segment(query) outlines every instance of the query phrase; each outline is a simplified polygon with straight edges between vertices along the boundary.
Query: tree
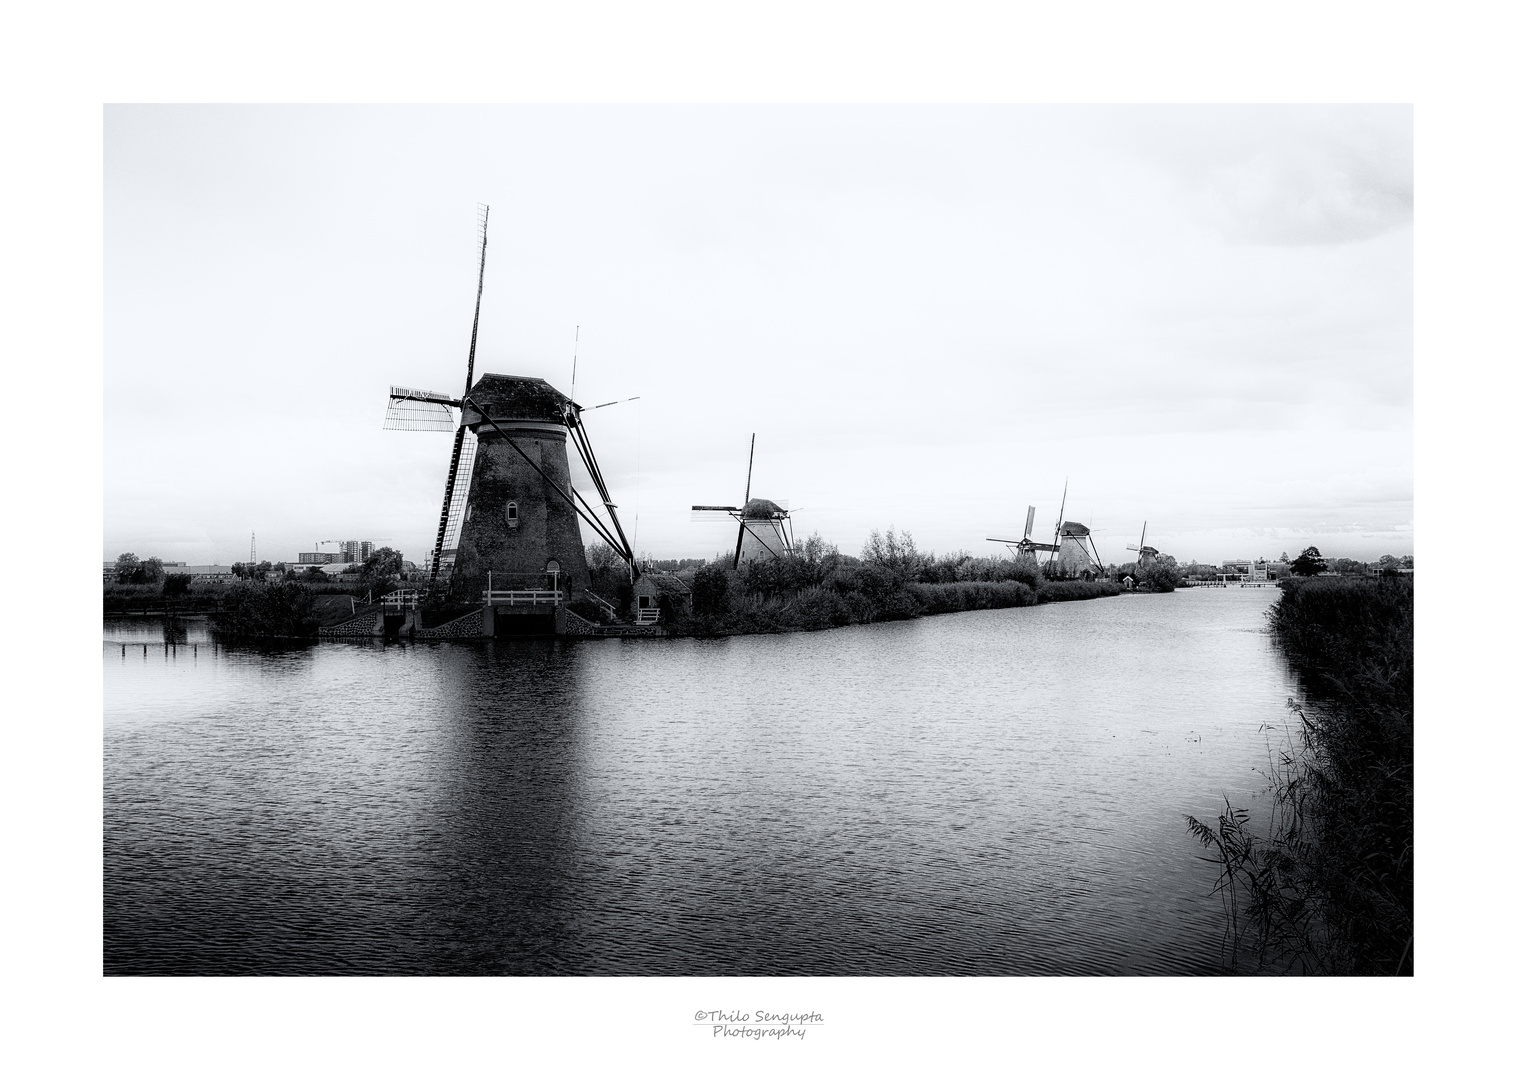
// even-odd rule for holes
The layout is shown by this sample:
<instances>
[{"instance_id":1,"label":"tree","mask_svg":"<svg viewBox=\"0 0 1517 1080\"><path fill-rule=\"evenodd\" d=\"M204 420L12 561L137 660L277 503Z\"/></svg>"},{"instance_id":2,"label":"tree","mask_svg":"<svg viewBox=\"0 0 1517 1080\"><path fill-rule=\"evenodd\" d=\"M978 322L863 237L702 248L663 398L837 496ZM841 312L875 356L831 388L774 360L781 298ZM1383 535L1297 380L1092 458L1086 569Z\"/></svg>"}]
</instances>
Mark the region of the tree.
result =
<instances>
[{"instance_id":1,"label":"tree","mask_svg":"<svg viewBox=\"0 0 1517 1080\"><path fill-rule=\"evenodd\" d=\"M1313 576L1321 573L1327 568L1325 560L1315 546L1309 546L1303 550L1299 556L1291 562L1290 568L1293 574L1303 576Z\"/></svg>"},{"instance_id":2,"label":"tree","mask_svg":"<svg viewBox=\"0 0 1517 1080\"><path fill-rule=\"evenodd\" d=\"M127 584L131 582L132 578L140 569L140 561L134 553L127 552L119 555L115 563L115 569L116 579L119 584Z\"/></svg>"},{"instance_id":3,"label":"tree","mask_svg":"<svg viewBox=\"0 0 1517 1080\"><path fill-rule=\"evenodd\" d=\"M1171 556L1162 554L1144 560L1138 564L1136 576L1140 584L1146 585L1151 592L1173 592L1184 578L1175 559Z\"/></svg>"},{"instance_id":4,"label":"tree","mask_svg":"<svg viewBox=\"0 0 1517 1080\"><path fill-rule=\"evenodd\" d=\"M592 573L600 573L613 570L620 570L625 566L625 562L617 552L607 544L598 542L590 545L586 551L587 564Z\"/></svg>"},{"instance_id":5,"label":"tree","mask_svg":"<svg viewBox=\"0 0 1517 1080\"><path fill-rule=\"evenodd\" d=\"M191 579L190 575L179 573L170 573L165 577L163 587L163 597L168 598L176 598L186 595L189 590Z\"/></svg>"},{"instance_id":6,"label":"tree","mask_svg":"<svg viewBox=\"0 0 1517 1080\"><path fill-rule=\"evenodd\" d=\"M913 580L921 566L922 561L909 531L902 530L898 537L892 525L882 537L878 530L873 530L861 553L864 563L889 571L900 582Z\"/></svg>"},{"instance_id":7,"label":"tree","mask_svg":"<svg viewBox=\"0 0 1517 1080\"><path fill-rule=\"evenodd\" d=\"M359 569L360 585L373 591L376 595L391 591L395 586L400 576L403 564L402 554L388 547L382 547L372 552Z\"/></svg>"}]
</instances>

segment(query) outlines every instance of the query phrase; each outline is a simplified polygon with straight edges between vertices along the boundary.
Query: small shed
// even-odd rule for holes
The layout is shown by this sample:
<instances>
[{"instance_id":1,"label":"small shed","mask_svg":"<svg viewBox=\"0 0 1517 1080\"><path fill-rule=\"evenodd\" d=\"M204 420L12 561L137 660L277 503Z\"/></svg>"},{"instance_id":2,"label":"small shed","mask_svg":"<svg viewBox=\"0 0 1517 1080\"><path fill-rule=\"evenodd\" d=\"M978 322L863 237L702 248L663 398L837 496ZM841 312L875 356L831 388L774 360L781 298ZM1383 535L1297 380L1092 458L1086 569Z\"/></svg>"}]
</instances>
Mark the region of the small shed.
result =
<instances>
[{"instance_id":1,"label":"small shed","mask_svg":"<svg viewBox=\"0 0 1517 1080\"><path fill-rule=\"evenodd\" d=\"M649 625L657 623L660 617L659 590L658 584L651 575L643 575L633 584L632 607L633 618L638 625Z\"/></svg>"}]
</instances>

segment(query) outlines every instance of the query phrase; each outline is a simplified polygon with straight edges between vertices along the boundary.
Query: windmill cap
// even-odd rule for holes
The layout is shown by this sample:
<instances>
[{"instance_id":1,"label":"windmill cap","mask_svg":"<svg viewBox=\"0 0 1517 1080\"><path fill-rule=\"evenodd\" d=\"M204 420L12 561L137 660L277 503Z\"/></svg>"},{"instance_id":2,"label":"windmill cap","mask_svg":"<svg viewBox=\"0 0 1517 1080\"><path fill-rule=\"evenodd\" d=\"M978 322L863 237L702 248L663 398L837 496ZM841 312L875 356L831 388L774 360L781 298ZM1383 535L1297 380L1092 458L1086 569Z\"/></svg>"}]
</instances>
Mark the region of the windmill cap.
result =
<instances>
[{"instance_id":1,"label":"windmill cap","mask_svg":"<svg viewBox=\"0 0 1517 1080\"><path fill-rule=\"evenodd\" d=\"M1089 535L1090 531L1086 526L1081 523L1072 521L1065 521L1060 529L1060 535L1069 536L1082 536Z\"/></svg>"},{"instance_id":2,"label":"windmill cap","mask_svg":"<svg viewBox=\"0 0 1517 1080\"><path fill-rule=\"evenodd\" d=\"M560 424L564 422L565 408L573 405L571 400L541 378L485 373L481 376L469 390L468 397L494 420L533 420Z\"/></svg>"},{"instance_id":3,"label":"windmill cap","mask_svg":"<svg viewBox=\"0 0 1517 1080\"><path fill-rule=\"evenodd\" d=\"M749 500L742 508L741 515L747 519L773 519L785 516L785 511L776 503L770 500L758 498Z\"/></svg>"}]
</instances>

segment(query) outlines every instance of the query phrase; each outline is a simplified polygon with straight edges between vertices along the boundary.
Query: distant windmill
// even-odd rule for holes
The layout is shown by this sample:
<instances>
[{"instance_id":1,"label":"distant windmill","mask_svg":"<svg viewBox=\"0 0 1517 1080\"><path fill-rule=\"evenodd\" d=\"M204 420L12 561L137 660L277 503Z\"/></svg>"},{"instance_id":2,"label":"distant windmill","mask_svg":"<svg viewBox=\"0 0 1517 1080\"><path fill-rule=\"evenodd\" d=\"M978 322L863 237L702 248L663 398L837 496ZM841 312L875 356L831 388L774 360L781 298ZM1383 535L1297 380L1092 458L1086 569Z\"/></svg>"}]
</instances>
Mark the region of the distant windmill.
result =
<instances>
[{"instance_id":1,"label":"distant windmill","mask_svg":"<svg viewBox=\"0 0 1517 1080\"><path fill-rule=\"evenodd\" d=\"M1035 514L1035 506L1029 505L1026 518L1023 537L1017 541L998 538L986 538L992 542L1004 543L1015 549L1019 555L1027 555L1036 558L1036 552L1043 551L1053 553L1058 551L1057 545L1036 543L1032 539L1032 531Z\"/></svg>"},{"instance_id":2,"label":"distant windmill","mask_svg":"<svg viewBox=\"0 0 1517 1080\"><path fill-rule=\"evenodd\" d=\"M1036 508L1029 505L1022 539L1018 541L987 537L989 541L1007 544L1015 549L1019 555L1028 555L1035 558L1038 552L1046 552L1050 555L1044 566L1046 572L1073 575L1090 568L1105 573L1089 529L1079 522L1065 521L1063 515L1067 499L1067 482L1066 478L1053 544L1036 543L1032 538L1032 528Z\"/></svg>"},{"instance_id":3,"label":"distant windmill","mask_svg":"<svg viewBox=\"0 0 1517 1080\"><path fill-rule=\"evenodd\" d=\"M1146 533L1146 519L1139 537L1140 541L1138 545L1126 544L1126 550L1138 552L1137 562L1140 567L1144 561L1156 557L1160 554L1157 549L1145 545Z\"/></svg>"},{"instance_id":4,"label":"distant windmill","mask_svg":"<svg viewBox=\"0 0 1517 1080\"><path fill-rule=\"evenodd\" d=\"M789 525L790 512L778 503L767 499L750 498L752 472L756 437L754 432L750 442L750 458L744 498L742 506L723 506L701 505L692 506L693 520L714 520L723 515L739 522L733 565L734 569L743 561L755 561L791 553L794 547ZM745 536L748 540L745 559Z\"/></svg>"},{"instance_id":5,"label":"distant windmill","mask_svg":"<svg viewBox=\"0 0 1517 1080\"><path fill-rule=\"evenodd\" d=\"M1063 575L1076 575L1093 568L1095 572L1104 573L1105 569L1096 550L1090 528L1076 521L1063 521L1058 530L1058 541L1057 568Z\"/></svg>"},{"instance_id":6,"label":"distant windmill","mask_svg":"<svg viewBox=\"0 0 1517 1080\"><path fill-rule=\"evenodd\" d=\"M579 526L581 519L626 562L634 580L639 572L582 422L583 408L539 378L486 374L476 382L473 378L483 286L489 207L481 205L479 223L480 266L464 391L460 397L392 386L384 427L397 430L455 431L455 435L434 548L429 559L429 579L448 578L450 595L472 601L491 579L550 577L571 595L590 581ZM605 522L571 485L566 447L571 438L610 520Z\"/></svg>"}]
</instances>

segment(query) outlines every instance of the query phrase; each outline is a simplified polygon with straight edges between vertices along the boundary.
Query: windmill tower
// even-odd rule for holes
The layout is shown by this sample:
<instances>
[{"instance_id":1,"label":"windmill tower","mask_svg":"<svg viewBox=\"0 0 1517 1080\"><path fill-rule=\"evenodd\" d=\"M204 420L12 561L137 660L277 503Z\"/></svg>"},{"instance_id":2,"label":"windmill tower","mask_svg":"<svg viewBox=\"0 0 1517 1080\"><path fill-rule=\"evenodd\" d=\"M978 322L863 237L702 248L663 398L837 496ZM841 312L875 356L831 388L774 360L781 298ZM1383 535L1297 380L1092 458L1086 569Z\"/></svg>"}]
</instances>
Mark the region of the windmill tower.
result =
<instances>
[{"instance_id":1,"label":"windmill tower","mask_svg":"<svg viewBox=\"0 0 1517 1080\"><path fill-rule=\"evenodd\" d=\"M581 419L582 408L540 378L494 374L473 377L485 259L488 207L481 207L479 284L463 395L458 397L392 386L385 425L389 429L454 431L455 435L438 528L428 570L433 586L445 583L450 600L476 603L485 593L508 592L555 594L565 602L588 585L590 578L580 530L581 520L625 560L635 581L638 570ZM605 521L572 486L567 448L572 442L605 510Z\"/></svg>"},{"instance_id":2,"label":"windmill tower","mask_svg":"<svg viewBox=\"0 0 1517 1080\"><path fill-rule=\"evenodd\" d=\"M693 520L712 520L722 515L737 520L738 527L733 566L792 553L794 546L789 524L789 511L774 501L751 497L751 482L756 436L754 432L750 442L750 459L743 503L739 506L720 506L702 505L692 506Z\"/></svg>"},{"instance_id":3,"label":"windmill tower","mask_svg":"<svg viewBox=\"0 0 1517 1080\"><path fill-rule=\"evenodd\" d=\"M1087 571L1104 574L1105 569L1095 548L1093 538L1088 527L1076 521L1063 521L1058 528L1057 568L1061 574L1066 576L1083 574Z\"/></svg>"}]
</instances>

